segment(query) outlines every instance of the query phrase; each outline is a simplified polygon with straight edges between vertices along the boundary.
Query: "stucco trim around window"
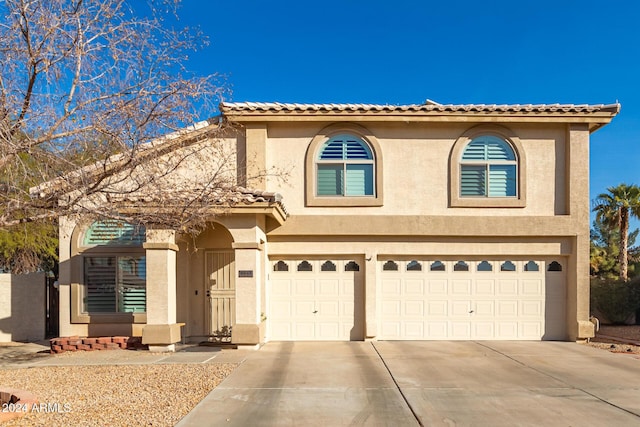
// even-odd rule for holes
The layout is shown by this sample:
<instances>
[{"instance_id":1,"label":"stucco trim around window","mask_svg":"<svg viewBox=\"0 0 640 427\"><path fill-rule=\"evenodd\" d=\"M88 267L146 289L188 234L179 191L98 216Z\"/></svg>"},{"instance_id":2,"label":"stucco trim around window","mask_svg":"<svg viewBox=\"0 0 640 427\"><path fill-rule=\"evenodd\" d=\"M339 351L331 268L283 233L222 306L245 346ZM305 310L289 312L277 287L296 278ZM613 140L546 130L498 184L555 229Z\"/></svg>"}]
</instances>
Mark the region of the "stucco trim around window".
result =
<instances>
[{"instance_id":1,"label":"stucco trim around window","mask_svg":"<svg viewBox=\"0 0 640 427\"><path fill-rule=\"evenodd\" d=\"M146 312L118 312L90 313L86 311L84 306L85 290L85 280L84 261L85 257L100 256L109 256L113 257L122 256L144 256L146 252L141 245L131 246L106 245L102 246L86 246L84 242L85 234L92 223L82 223L76 226L71 237L71 257L69 263L71 283L70 282L71 299L70 303L71 307L70 319L71 323L102 324L113 324L118 323L131 324L135 323L144 324L147 320Z\"/></svg>"},{"instance_id":2,"label":"stucco trim around window","mask_svg":"<svg viewBox=\"0 0 640 427\"><path fill-rule=\"evenodd\" d=\"M348 123L341 123L328 126L319 131L312 140L307 149L305 161L305 198L306 206L331 207L350 207L383 206L383 179L382 152L377 138L367 129L359 125ZM373 153L374 177L374 194L370 196L318 196L316 187L317 183L316 176L316 159L323 144L333 137L342 134L350 134L363 140L369 147Z\"/></svg>"},{"instance_id":3,"label":"stucco trim around window","mask_svg":"<svg viewBox=\"0 0 640 427\"><path fill-rule=\"evenodd\" d=\"M450 154L449 163L449 204L451 208L468 207L493 208L522 208L526 206L526 155L519 137L512 131L506 127L495 125L479 125L468 130L455 141ZM462 153L470 142L475 138L486 135L494 136L504 140L511 145L515 153L517 162L517 197L460 197L460 173Z\"/></svg>"}]
</instances>

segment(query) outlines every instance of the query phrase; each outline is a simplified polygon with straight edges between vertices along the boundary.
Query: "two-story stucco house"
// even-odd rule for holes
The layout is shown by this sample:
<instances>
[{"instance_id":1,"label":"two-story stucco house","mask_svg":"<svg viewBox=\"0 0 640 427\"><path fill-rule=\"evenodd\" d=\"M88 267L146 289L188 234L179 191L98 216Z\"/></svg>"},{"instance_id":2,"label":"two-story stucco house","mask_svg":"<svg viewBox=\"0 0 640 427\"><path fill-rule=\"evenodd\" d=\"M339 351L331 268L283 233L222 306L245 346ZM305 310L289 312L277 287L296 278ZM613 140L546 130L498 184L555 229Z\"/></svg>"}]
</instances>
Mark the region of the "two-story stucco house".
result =
<instances>
[{"instance_id":1,"label":"two-story stucco house","mask_svg":"<svg viewBox=\"0 0 640 427\"><path fill-rule=\"evenodd\" d=\"M187 248L176 230L148 229L145 234L121 225L116 239L108 222L86 223L60 218L60 335L92 336L110 334L140 335L155 348L170 350L182 336L195 341L230 329L232 343L253 346L269 340L570 340L592 337L595 331L589 317L589 134L610 122L619 110L620 105L445 105L429 102L421 105L222 103L220 109L223 120L241 129L224 140L237 154L239 204L211 218L211 226L195 239L196 252ZM242 180L254 168L281 168L290 171L286 183L266 175L248 184Z\"/></svg>"}]
</instances>

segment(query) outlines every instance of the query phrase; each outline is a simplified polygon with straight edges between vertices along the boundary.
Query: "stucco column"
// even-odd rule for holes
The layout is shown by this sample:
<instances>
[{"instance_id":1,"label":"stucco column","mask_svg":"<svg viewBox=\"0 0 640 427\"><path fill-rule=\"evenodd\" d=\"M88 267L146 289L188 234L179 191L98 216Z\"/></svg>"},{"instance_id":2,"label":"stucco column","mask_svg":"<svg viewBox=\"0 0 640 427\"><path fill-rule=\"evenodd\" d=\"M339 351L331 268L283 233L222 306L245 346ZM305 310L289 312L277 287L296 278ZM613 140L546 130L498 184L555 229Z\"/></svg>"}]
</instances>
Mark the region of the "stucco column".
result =
<instances>
[{"instance_id":1,"label":"stucco column","mask_svg":"<svg viewBox=\"0 0 640 427\"><path fill-rule=\"evenodd\" d=\"M147 277L146 282L146 300L147 322L142 331L142 342L149 345L149 351L175 351L175 343L180 341L180 325L176 324L176 254L178 247L175 241L175 230L163 229L146 229L146 241L143 246L146 250Z\"/></svg>"},{"instance_id":2,"label":"stucco column","mask_svg":"<svg viewBox=\"0 0 640 427\"><path fill-rule=\"evenodd\" d=\"M236 298L235 302L236 310L236 318L232 330L232 342L237 345L248 346L256 346L264 341L264 323L261 318L261 292L263 277L261 264L263 243L249 242L245 243L239 242L231 244L235 251L236 283Z\"/></svg>"},{"instance_id":3,"label":"stucco column","mask_svg":"<svg viewBox=\"0 0 640 427\"><path fill-rule=\"evenodd\" d=\"M567 322L570 340L580 340L595 336L594 325L589 321L590 309L589 255L590 221L589 179L585 165L589 163L589 130L587 124L572 124L567 126L565 170L567 175L566 190L568 210L575 228L575 237L573 241L573 254L569 261L571 267L567 276Z\"/></svg>"}]
</instances>

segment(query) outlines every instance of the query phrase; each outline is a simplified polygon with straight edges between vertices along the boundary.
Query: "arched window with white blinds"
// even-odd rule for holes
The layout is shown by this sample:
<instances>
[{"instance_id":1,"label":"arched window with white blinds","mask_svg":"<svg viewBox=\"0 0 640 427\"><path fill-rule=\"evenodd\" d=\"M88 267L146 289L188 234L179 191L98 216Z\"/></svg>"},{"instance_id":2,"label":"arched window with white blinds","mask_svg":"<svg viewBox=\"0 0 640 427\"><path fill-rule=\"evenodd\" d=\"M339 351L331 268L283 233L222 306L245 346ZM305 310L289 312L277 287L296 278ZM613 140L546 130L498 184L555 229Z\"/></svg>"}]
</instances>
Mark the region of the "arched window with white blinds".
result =
<instances>
[{"instance_id":1,"label":"arched window with white blinds","mask_svg":"<svg viewBox=\"0 0 640 427\"><path fill-rule=\"evenodd\" d=\"M495 136L485 135L474 138L464 149L460 163L460 197L517 197L517 188L518 166L516 153L510 144L504 140Z\"/></svg>"},{"instance_id":2,"label":"arched window with white blinds","mask_svg":"<svg viewBox=\"0 0 640 427\"><path fill-rule=\"evenodd\" d=\"M340 134L332 137L322 145L316 161L317 191L317 196L375 196L374 181L374 158L371 148L360 138L347 134Z\"/></svg>"}]
</instances>

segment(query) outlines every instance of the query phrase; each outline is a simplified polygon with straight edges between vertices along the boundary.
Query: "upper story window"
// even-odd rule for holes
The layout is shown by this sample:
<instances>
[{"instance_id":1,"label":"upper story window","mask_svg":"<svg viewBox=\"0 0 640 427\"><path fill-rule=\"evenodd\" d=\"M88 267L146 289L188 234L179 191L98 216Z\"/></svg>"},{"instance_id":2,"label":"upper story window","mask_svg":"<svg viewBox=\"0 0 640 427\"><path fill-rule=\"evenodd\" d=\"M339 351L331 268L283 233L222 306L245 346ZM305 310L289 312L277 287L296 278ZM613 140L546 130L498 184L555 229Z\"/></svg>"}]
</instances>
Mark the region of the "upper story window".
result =
<instances>
[{"instance_id":1,"label":"upper story window","mask_svg":"<svg viewBox=\"0 0 640 427\"><path fill-rule=\"evenodd\" d=\"M512 207L517 208L526 206L526 163L525 154L518 136L508 129L498 125L480 125L469 130L459 137L453 146L449 161L450 181L449 194L451 207Z\"/></svg>"},{"instance_id":2,"label":"upper story window","mask_svg":"<svg viewBox=\"0 0 640 427\"><path fill-rule=\"evenodd\" d=\"M312 140L307 150L305 162L305 184L306 206L348 207L373 206L383 206L382 154L380 146L375 136L367 129L359 125L347 123L338 123L320 130Z\"/></svg>"},{"instance_id":3,"label":"upper story window","mask_svg":"<svg viewBox=\"0 0 640 427\"><path fill-rule=\"evenodd\" d=\"M462 155L460 166L460 197L517 197L517 163L514 151L507 142L495 136L485 135L473 139L466 147Z\"/></svg>"},{"instance_id":4,"label":"upper story window","mask_svg":"<svg viewBox=\"0 0 640 427\"><path fill-rule=\"evenodd\" d=\"M358 137L346 134L342 134L333 137L323 144L316 163L317 171L317 196L374 196L374 158L371 150L367 144Z\"/></svg>"}]
</instances>

